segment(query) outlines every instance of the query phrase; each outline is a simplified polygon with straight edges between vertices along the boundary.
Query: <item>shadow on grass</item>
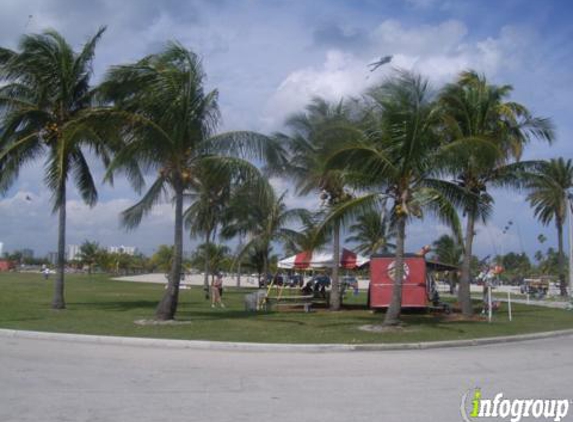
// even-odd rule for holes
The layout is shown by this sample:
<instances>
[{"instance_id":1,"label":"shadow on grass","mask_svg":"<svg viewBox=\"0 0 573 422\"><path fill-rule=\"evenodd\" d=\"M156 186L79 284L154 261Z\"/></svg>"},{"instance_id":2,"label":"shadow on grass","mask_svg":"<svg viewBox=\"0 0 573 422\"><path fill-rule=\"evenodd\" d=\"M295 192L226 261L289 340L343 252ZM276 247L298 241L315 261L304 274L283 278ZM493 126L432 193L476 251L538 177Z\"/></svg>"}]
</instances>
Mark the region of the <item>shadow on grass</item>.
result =
<instances>
[{"instance_id":1,"label":"shadow on grass","mask_svg":"<svg viewBox=\"0 0 573 422\"><path fill-rule=\"evenodd\" d=\"M25 318L5 319L0 321L0 323L12 323L10 322L17 323L34 321L43 321L44 319L45 318L37 317L27 317Z\"/></svg>"},{"instance_id":2,"label":"shadow on grass","mask_svg":"<svg viewBox=\"0 0 573 422\"><path fill-rule=\"evenodd\" d=\"M140 300L135 301L120 301L108 302L110 301L102 302L68 302L68 307L71 308L86 310L94 310L113 311L126 312L137 309L149 309L152 313L158 305L158 301Z\"/></svg>"},{"instance_id":3,"label":"shadow on grass","mask_svg":"<svg viewBox=\"0 0 573 422\"><path fill-rule=\"evenodd\" d=\"M207 321L241 320L252 320L258 323L284 323L301 326L307 326L308 322L292 319L288 319L277 317L282 313L276 312L252 312L232 310L221 310L217 309L212 311L203 311L199 310L195 311L191 310L185 310L177 312L177 318L186 320Z\"/></svg>"},{"instance_id":4,"label":"shadow on grass","mask_svg":"<svg viewBox=\"0 0 573 422\"><path fill-rule=\"evenodd\" d=\"M186 309L177 311L176 318L208 320L215 320L238 319L251 319L260 315L256 313L236 310L223 310L219 309L207 310L190 310Z\"/></svg>"}]
</instances>

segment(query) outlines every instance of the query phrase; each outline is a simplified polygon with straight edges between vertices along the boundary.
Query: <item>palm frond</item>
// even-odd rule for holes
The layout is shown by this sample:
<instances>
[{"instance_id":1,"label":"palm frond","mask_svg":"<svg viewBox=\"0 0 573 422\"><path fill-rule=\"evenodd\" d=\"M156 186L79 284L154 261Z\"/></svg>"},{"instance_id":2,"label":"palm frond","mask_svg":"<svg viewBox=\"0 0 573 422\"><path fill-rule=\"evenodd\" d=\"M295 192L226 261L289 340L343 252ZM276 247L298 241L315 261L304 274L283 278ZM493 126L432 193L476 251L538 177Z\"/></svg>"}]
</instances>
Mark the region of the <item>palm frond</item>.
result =
<instances>
[{"instance_id":1,"label":"palm frond","mask_svg":"<svg viewBox=\"0 0 573 422\"><path fill-rule=\"evenodd\" d=\"M79 192L84 202L92 208L97 203L98 195L96 186L93 179L87 162L82 152L78 150L73 153L71 157L71 168L74 181Z\"/></svg>"},{"instance_id":2,"label":"palm frond","mask_svg":"<svg viewBox=\"0 0 573 422\"><path fill-rule=\"evenodd\" d=\"M462 243L462 230L456 207L451 200L452 196L450 191L444 189L428 188L422 188L416 192L416 200L420 203L422 208L427 211L440 221L442 222L451 228L458 242Z\"/></svg>"},{"instance_id":3,"label":"palm frond","mask_svg":"<svg viewBox=\"0 0 573 422\"><path fill-rule=\"evenodd\" d=\"M263 162L268 166L280 168L285 165L286 159L286 151L279 141L275 138L266 136L259 133L248 131L234 131L219 134L211 137L205 143L203 149L204 153L209 154L231 155L245 159L250 159L259 160Z\"/></svg>"},{"instance_id":4,"label":"palm frond","mask_svg":"<svg viewBox=\"0 0 573 422\"><path fill-rule=\"evenodd\" d=\"M387 198L379 193L369 193L359 197L351 199L331 208L317 228L317 236L332 231L335 224L339 224L343 227L347 226L351 222L357 219L359 216L364 214L373 210L379 209Z\"/></svg>"},{"instance_id":5,"label":"palm frond","mask_svg":"<svg viewBox=\"0 0 573 422\"><path fill-rule=\"evenodd\" d=\"M128 229L135 229L141 222L142 218L150 212L155 205L161 201L162 195L166 195L165 179L161 177L158 177L151 186L139 202L121 213L121 224Z\"/></svg>"},{"instance_id":6,"label":"palm frond","mask_svg":"<svg viewBox=\"0 0 573 422\"><path fill-rule=\"evenodd\" d=\"M360 173L363 177L363 184L372 184L383 183L387 180L394 179L398 171L394 162L383 152L369 146L353 146L341 148L329 157L326 164L327 168L332 169L338 169L347 171Z\"/></svg>"}]
</instances>

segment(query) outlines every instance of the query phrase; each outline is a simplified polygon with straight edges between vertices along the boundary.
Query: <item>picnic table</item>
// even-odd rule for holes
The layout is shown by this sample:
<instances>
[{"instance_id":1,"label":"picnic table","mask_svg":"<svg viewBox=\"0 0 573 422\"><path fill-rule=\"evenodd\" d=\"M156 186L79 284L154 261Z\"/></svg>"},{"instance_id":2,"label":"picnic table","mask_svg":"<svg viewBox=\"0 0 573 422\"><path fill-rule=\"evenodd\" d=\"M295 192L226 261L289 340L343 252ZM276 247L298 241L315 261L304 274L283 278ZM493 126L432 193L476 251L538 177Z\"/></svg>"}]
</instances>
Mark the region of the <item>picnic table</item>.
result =
<instances>
[{"instance_id":1,"label":"picnic table","mask_svg":"<svg viewBox=\"0 0 573 422\"><path fill-rule=\"evenodd\" d=\"M286 307L298 307L302 306L305 312L310 312L313 303L314 295L288 295L277 297L268 296L265 299L266 310L271 310L275 308Z\"/></svg>"}]
</instances>

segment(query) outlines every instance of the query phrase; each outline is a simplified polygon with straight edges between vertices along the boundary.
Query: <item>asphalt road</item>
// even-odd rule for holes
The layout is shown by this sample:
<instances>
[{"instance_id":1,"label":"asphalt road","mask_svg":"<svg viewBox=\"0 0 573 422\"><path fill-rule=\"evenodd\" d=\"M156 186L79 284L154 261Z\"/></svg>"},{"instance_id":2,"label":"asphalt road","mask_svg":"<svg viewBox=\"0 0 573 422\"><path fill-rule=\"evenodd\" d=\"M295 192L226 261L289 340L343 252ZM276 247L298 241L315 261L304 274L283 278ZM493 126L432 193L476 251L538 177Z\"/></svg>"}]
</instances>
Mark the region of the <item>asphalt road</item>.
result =
<instances>
[{"instance_id":1,"label":"asphalt road","mask_svg":"<svg viewBox=\"0 0 573 422\"><path fill-rule=\"evenodd\" d=\"M0 422L23 421L44 422L57 421L112 421L116 422L147 421L290 421L352 421L460 421L460 403L463 392L480 386L484 397L493 397L498 391L511 398L573 398L573 336L559 338L479 347L402 351L331 353L296 353L232 352L90 344L0 337ZM573 420L572 410L566 420Z\"/></svg>"}]
</instances>

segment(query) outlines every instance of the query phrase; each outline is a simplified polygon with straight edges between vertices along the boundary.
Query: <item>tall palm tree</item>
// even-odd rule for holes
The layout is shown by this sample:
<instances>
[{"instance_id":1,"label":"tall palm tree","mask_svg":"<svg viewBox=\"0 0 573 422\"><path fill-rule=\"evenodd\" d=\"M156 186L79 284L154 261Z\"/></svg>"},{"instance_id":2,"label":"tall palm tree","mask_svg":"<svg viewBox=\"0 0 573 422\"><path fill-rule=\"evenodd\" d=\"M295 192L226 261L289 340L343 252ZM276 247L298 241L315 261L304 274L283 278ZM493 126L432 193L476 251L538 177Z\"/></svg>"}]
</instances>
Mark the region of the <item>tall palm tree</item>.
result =
<instances>
[{"instance_id":1,"label":"tall palm tree","mask_svg":"<svg viewBox=\"0 0 573 422\"><path fill-rule=\"evenodd\" d=\"M79 260L85 265L88 265L88 274L91 275L94 266L97 261L100 251L100 247L98 242L91 242L87 240L80 246Z\"/></svg>"},{"instance_id":2,"label":"tall palm tree","mask_svg":"<svg viewBox=\"0 0 573 422\"><path fill-rule=\"evenodd\" d=\"M565 274L565 257L563 243L563 227L567 216L568 196L573 188L573 163L571 159L566 160L561 157L543 163L528 185L530 192L527 198L533 208L535 215L543 225L548 225L554 220L557 229L558 237L558 262L560 286L560 292L562 296L567 296L567 286Z\"/></svg>"},{"instance_id":3,"label":"tall palm tree","mask_svg":"<svg viewBox=\"0 0 573 422\"><path fill-rule=\"evenodd\" d=\"M205 247L200 249L205 255L202 261L204 266L204 284L205 298L209 300L209 274L211 269L210 265L211 261L208 254L214 250L210 246L217 236L217 229L224 216L226 208L230 200L233 179L232 175L227 172L216 172L209 168L204 166L206 168L198 168L196 173L190 182L191 188L185 196L191 200L191 204L184 213L185 224L190 230L192 236L196 236L203 235L205 240Z\"/></svg>"},{"instance_id":4,"label":"tall palm tree","mask_svg":"<svg viewBox=\"0 0 573 422\"><path fill-rule=\"evenodd\" d=\"M195 252L191 257L191 265L196 266L205 266L205 258L210 261L207 266L215 271L220 271L224 263L230 260L230 248L225 245L220 245L213 243L204 243L199 245ZM205 249L210 249L208 253L205 252Z\"/></svg>"},{"instance_id":5,"label":"tall palm tree","mask_svg":"<svg viewBox=\"0 0 573 422\"><path fill-rule=\"evenodd\" d=\"M263 260L263 272L265 280L269 270L270 257L273 242L292 243L298 234L292 229L292 225L309 218L309 212L302 208L288 209L284 201L285 193L277 196L272 187L263 192L258 192L247 186L237 190L229 207L229 215L233 217L227 221L222 231L223 236L229 238L241 233L246 233L248 241L239 253L239 257L254 252L261 255Z\"/></svg>"},{"instance_id":6,"label":"tall palm tree","mask_svg":"<svg viewBox=\"0 0 573 422\"><path fill-rule=\"evenodd\" d=\"M446 234L441 236L437 240L433 242L432 247L433 256L439 261L445 264L448 264L456 266L459 265L463 254L463 250L454 237Z\"/></svg>"},{"instance_id":7,"label":"tall palm tree","mask_svg":"<svg viewBox=\"0 0 573 422\"><path fill-rule=\"evenodd\" d=\"M356 140L336 152L327 163L329 167L346 169L356 187L367 193L341 205L334 210L334 216L349 220L388 201L392 202L391 219L396 231L395 274L391 302L385 316L384 325L398 325L402 300L402 284L404 273L404 247L407 222L414 218L421 218L424 211L433 213L459 233L459 223L455 209L462 201L461 192L454 184L434 178L439 169L435 165L441 153L441 146L437 131L439 120L436 105L431 101L427 82L420 77L407 72L401 72L384 84L369 91L367 95L370 102L369 115L363 128L356 127Z\"/></svg>"},{"instance_id":8,"label":"tall palm tree","mask_svg":"<svg viewBox=\"0 0 573 422\"><path fill-rule=\"evenodd\" d=\"M345 190L344 180L340 169L327 168L325 164L329 156L340 146L342 141L346 139L346 132L335 130L341 126L346 125L351 119L351 108L342 101L332 104L321 98L314 98L304 112L291 116L285 123L291 133L287 134L276 134L277 138L289 145L291 156L286 170L290 176L294 177L298 194L305 195L314 192L319 193L324 207L328 210L349 199L349 195ZM340 288L338 275L339 269L337 264L332 267L332 290L330 306L332 310L340 310ZM340 221L331 220L331 228L333 243L333 256L340 256Z\"/></svg>"},{"instance_id":9,"label":"tall palm tree","mask_svg":"<svg viewBox=\"0 0 573 422\"><path fill-rule=\"evenodd\" d=\"M302 225L301 230L294 230L290 229L290 235L285 239L284 246L284 250L285 254L296 254L302 251L311 251L315 249L323 247L328 243L332 242L332 233L330 233L320 229L322 220L324 219L325 215L324 211L320 211L315 213L310 212L306 215L303 215L301 219Z\"/></svg>"},{"instance_id":10,"label":"tall palm tree","mask_svg":"<svg viewBox=\"0 0 573 422\"><path fill-rule=\"evenodd\" d=\"M168 272L171 270L173 263L174 251L174 247L171 245L159 245L158 250L150 257L150 262L154 269L159 270L163 272Z\"/></svg>"},{"instance_id":11,"label":"tall palm tree","mask_svg":"<svg viewBox=\"0 0 573 422\"><path fill-rule=\"evenodd\" d=\"M448 85L442 90L439 100L441 108L443 127L442 135L445 142L455 147L455 153L448 157L446 165L451 173L456 177L458 185L466 191L468 199L464 207L466 223L463 264L459 292L459 300L464 316L470 316L473 312L470 295L470 267L475 229L475 225L478 220L486 221L491 213L493 199L487 189L491 187L510 187L514 189L522 187L528 171L535 169L537 162L519 162L524 148L533 137L550 142L555 138L550 120L535 117L521 104L506 100L513 88L508 85L498 86L489 84L486 78L472 71L461 72L456 82Z\"/></svg>"},{"instance_id":12,"label":"tall palm tree","mask_svg":"<svg viewBox=\"0 0 573 422\"><path fill-rule=\"evenodd\" d=\"M395 248L395 244L389 242L395 237L395 233L391 223L390 218L386 211L382 212L375 210L368 210L363 214L358 216L356 222L349 227L349 231L355 234L345 239L349 242L358 242L356 249L357 252L371 255L378 253L388 253Z\"/></svg>"},{"instance_id":13,"label":"tall palm tree","mask_svg":"<svg viewBox=\"0 0 573 422\"><path fill-rule=\"evenodd\" d=\"M200 60L196 55L179 44L171 41L162 52L148 56L132 64L112 67L100 88L101 98L113 104L112 109L104 109L94 115L94 119L101 118L114 127L119 127L125 143L111 164L109 174L117 170L123 170L138 191L145 184L139 168L147 172L155 172L155 180L139 202L122 213L122 221L127 228L137 227L143 218L165 195L173 199L175 219L174 230L174 257L165 293L156 310L156 318L163 320L173 319L177 309L182 259L183 233L183 204L185 191L191 188L194 176L207 166L214 172L225 171L230 168L240 171L246 179L259 177L258 168L238 156L260 159L279 159L280 150L269 138L250 132L233 132L214 135L220 115L217 102L218 94L216 90L205 92L203 85L205 77Z\"/></svg>"},{"instance_id":14,"label":"tall palm tree","mask_svg":"<svg viewBox=\"0 0 573 422\"><path fill-rule=\"evenodd\" d=\"M83 115L92 108L93 94L89 84L96 45L106 28L101 28L77 53L60 34L52 30L46 31L41 34L24 35L19 42L18 51L0 48L0 136L0 191L4 191L12 185L23 166L41 158L45 159L45 182L52 195L53 213L59 212L57 273L52 304L52 309L65 309L64 285L67 181L72 178L83 201L91 207L97 203L97 190L85 154L88 148L107 165L110 159L110 149L96 131L83 120Z\"/></svg>"}]
</instances>

